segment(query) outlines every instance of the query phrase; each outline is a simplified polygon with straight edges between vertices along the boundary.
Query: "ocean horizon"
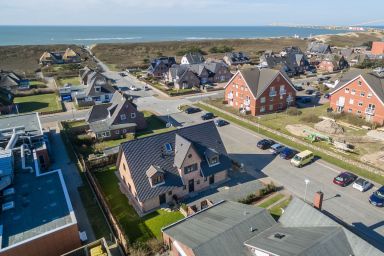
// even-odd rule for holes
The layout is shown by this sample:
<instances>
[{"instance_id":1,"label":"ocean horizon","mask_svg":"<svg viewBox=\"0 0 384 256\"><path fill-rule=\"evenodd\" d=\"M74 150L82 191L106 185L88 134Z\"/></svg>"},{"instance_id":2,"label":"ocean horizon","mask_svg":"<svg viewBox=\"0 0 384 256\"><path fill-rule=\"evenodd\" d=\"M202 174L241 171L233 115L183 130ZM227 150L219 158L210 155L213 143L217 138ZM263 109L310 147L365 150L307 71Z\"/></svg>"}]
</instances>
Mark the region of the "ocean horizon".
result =
<instances>
[{"instance_id":1,"label":"ocean horizon","mask_svg":"<svg viewBox=\"0 0 384 256\"><path fill-rule=\"evenodd\" d=\"M283 27L275 26L0 26L0 46L15 45L38 45L61 44L67 44L90 45L100 43L122 43L172 41L205 40L238 39L250 39L276 37L294 37L292 36L307 37L325 34L334 34L346 32L348 30L332 30L317 28Z\"/></svg>"}]
</instances>

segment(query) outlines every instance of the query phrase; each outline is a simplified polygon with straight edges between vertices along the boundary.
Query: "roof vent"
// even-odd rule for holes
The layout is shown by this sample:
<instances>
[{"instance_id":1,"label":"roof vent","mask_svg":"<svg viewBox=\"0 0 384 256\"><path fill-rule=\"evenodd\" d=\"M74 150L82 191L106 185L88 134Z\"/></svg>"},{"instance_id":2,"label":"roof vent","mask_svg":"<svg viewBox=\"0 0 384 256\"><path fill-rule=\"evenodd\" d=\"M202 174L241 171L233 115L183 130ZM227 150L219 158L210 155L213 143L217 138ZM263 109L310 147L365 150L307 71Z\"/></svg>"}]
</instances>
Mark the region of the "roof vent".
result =
<instances>
[{"instance_id":1,"label":"roof vent","mask_svg":"<svg viewBox=\"0 0 384 256\"><path fill-rule=\"evenodd\" d=\"M2 211L4 211L12 209L15 207L14 201L9 201L11 202L4 203L2 206Z\"/></svg>"},{"instance_id":2,"label":"roof vent","mask_svg":"<svg viewBox=\"0 0 384 256\"><path fill-rule=\"evenodd\" d=\"M277 233L273 235L275 236L274 237L278 239L282 239L286 236L283 234Z\"/></svg>"}]
</instances>

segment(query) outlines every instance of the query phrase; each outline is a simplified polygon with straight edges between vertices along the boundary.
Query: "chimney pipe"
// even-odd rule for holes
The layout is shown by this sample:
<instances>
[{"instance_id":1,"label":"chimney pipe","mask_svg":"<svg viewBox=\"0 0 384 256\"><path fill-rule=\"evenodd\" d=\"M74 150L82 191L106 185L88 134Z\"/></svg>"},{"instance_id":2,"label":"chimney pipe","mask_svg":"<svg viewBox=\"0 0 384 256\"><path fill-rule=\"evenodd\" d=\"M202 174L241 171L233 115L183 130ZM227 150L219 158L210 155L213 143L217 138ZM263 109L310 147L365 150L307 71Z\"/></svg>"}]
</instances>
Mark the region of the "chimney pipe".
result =
<instances>
[{"instance_id":1,"label":"chimney pipe","mask_svg":"<svg viewBox=\"0 0 384 256\"><path fill-rule=\"evenodd\" d=\"M324 196L323 192L319 191L315 193L314 202L314 207L319 210L321 211L322 210L323 196Z\"/></svg>"}]
</instances>

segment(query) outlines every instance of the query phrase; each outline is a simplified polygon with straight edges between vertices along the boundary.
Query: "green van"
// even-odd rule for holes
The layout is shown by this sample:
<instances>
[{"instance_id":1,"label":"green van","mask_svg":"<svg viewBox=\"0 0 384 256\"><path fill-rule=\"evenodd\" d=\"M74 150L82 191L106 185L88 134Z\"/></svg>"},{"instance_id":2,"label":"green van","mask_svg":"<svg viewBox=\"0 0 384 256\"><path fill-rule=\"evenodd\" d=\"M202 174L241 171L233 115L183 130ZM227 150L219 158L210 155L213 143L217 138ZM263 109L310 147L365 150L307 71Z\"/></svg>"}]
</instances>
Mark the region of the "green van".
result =
<instances>
[{"instance_id":1,"label":"green van","mask_svg":"<svg viewBox=\"0 0 384 256\"><path fill-rule=\"evenodd\" d=\"M314 157L314 156L313 152L309 151L310 150L305 150L295 155L291 160L291 164L292 164L297 167L301 167L313 161Z\"/></svg>"}]
</instances>

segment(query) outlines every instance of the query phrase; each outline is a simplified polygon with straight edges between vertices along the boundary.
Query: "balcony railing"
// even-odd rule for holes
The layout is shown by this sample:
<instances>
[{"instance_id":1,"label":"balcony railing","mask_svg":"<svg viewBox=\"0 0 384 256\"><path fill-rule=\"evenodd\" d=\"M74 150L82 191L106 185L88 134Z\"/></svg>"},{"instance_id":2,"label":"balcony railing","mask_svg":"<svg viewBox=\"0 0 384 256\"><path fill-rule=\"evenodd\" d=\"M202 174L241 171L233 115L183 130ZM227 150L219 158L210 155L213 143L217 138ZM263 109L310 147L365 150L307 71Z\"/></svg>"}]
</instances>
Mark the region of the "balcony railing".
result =
<instances>
[{"instance_id":1,"label":"balcony railing","mask_svg":"<svg viewBox=\"0 0 384 256\"><path fill-rule=\"evenodd\" d=\"M375 109L373 108L366 108L365 113L369 115L374 115L375 113Z\"/></svg>"}]
</instances>

